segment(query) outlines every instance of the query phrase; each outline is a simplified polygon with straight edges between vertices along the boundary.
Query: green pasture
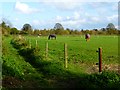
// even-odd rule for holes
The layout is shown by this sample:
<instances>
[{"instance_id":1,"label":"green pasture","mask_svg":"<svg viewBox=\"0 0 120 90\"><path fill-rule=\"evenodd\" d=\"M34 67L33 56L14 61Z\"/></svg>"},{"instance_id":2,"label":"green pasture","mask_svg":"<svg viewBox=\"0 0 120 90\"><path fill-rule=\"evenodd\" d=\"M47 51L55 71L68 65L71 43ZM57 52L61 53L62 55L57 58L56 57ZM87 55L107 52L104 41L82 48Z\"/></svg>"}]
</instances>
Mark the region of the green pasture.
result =
<instances>
[{"instance_id":1,"label":"green pasture","mask_svg":"<svg viewBox=\"0 0 120 90\"><path fill-rule=\"evenodd\" d=\"M19 78L21 83L20 84L16 82L15 86L18 87L37 87L35 88L46 87L50 88L57 87L84 87L87 85L90 87L102 87L100 86L108 87L112 85L115 85L112 87L116 87L117 84L114 84L114 80L119 83L119 78L116 74L106 73L102 73L100 78L99 74L95 74L93 73L98 73L98 66L95 64L98 63L98 53L96 52L100 46L102 49L102 65L114 65L118 64L118 36L91 36L90 42L86 42L84 36L57 36L57 38L55 41L54 39L50 40L46 39L49 37L45 36L39 36L41 37L33 36L23 36L27 42L28 46L31 46L31 48L18 49L14 47L14 42L12 45L11 41L14 39L18 38L18 36L10 36L8 37L3 37L2 40L2 49L3 69L3 79L7 77L12 77ZM68 69L64 68L64 46L65 42L67 44L68 62ZM48 55L47 59L45 56L46 50L46 43L48 43ZM3 84L3 87L9 87L9 84L8 86ZM106 78L107 77L106 82L104 82L104 77ZM32 50L35 48L36 51ZM108 85L109 86L104 86L104 85ZM37 45L36 47L36 43L37 41ZM109 80L113 80L112 82ZM104 72L105 68L103 71ZM97 84L100 83L102 84Z\"/></svg>"},{"instance_id":2,"label":"green pasture","mask_svg":"<svg viewBox=\"0 0 120 90\"><path fill-rule=\"evenodd\" d=\"M102 49L102 53L103 63L118 63L118 36L91 36L91 37L90 41L86 42L84 36L57 36L57 38L56 40L52 39L54 40L47 40L47 36L39 37L27 36L29 37L24 37L29 41L30 41L32 46L35 47L36 45L36 39L37 41L37 45L40 49L41 50L40 53L45 53L46 42L48 42L49 49L48 54L49 52L49 56L47 57L51 57L51 56L57 60L62 59L60 58L64 58L64 43L66 43L68 47L68 60L71 62L75 60L75 61L79 61L87 63L93 63L98 62L98 53L96 52L100 46Z\"/></svg>"},{"instance_id":3,"label":"green pasture","mask_svg":"<svg viewBox=\"0 0 120 90\"><path fill-rule=\"evenodd\" d=\"M26 40L30 43L32 47L36 47L36 40L37 42L37 46L40 50L40 52L39 53L44 55L45 56L46 43L48 42L48 56L47 60L51 61L49 62L54 62L57 64L55 65L60 65L63 69L64 67L64 44L66 43L68 47L67 46L68 52L68 70L69 70L76 73L85 73L92 72L91 70L92 66L96 65L97 68L96 62L97 64L98 62L98 53L96 52L100 46L102 49L102 62L103 68L104 70L104 65L110 64L114 65L118 64L118 36L91 36L90 42L89 40L87 43L84 37L85 36L57 36L57 38L55 41L54 39L50 40L46 39L49 37L45 36L38 37L36 36L25 36Z\"/></svg>"}]
</instances>

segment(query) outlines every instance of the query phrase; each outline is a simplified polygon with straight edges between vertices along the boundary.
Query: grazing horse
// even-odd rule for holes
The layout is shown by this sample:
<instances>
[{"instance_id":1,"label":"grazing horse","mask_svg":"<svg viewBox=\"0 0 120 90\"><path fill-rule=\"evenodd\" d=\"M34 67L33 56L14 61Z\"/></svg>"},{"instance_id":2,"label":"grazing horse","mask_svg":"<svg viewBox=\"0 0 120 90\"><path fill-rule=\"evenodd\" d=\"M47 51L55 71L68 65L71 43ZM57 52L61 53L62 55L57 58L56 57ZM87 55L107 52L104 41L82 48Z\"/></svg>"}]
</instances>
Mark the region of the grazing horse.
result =
<instances>
[{"instance_id":1,"label":"grazing horse","mask_svg":"<svg viewBox=\"0 0 120 90\"><path fill-rule=\"evenodd\" d=\"M48 38L49 41L51 37L52 40L53 38L56 39L56 35L54 34L50 34Z\"/></svg>"},{"instance_id":2,"label":"grazing horse","mask_svg":"<svg viewBox=\"0 0 120 90\"><path fill-rule=\"evenodd\" d=\"M90 37L90 34L85 34L85 37L86 41L89 41Z\"/></svg>"},{"instance_id":3,"label":"grazing horse","mask_svg":"<svg viewBox=\"0 0 120 90\"><path fill-rule=\"evenodd\" d=\"M43 34L39 34L37 36L39 37Z\"/></svg>"}]
</instances>

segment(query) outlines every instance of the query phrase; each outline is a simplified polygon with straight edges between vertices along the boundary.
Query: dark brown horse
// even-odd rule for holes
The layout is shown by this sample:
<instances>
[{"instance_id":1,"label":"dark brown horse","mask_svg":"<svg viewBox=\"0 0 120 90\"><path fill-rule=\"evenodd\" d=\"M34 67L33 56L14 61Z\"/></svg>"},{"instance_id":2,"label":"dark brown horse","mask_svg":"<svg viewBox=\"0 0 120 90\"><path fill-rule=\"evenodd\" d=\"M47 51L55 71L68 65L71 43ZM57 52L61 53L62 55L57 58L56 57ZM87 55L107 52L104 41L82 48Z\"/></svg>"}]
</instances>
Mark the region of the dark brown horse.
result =
<instances>
[{"instance_id":1,"label":"dark brown horse","mask_svg":"<svg viewBox=\"0 0 120 90\"><path fill-rule=\"evenodd\" d=\"M56 35L55 34L51 34L48 36L48 40L53 39L53 38L56 39Z\"/></svg>"},{"instance_id":2,"label":"dark brown horse","mask_svg":"<svg viewBox=\"0 0 120 90\"><path fill-rule=\"evenodd\" d=\"M90 40L90 34L85 34L85 38L87 42L88 41Z\"/></svg>"}]
</instances>

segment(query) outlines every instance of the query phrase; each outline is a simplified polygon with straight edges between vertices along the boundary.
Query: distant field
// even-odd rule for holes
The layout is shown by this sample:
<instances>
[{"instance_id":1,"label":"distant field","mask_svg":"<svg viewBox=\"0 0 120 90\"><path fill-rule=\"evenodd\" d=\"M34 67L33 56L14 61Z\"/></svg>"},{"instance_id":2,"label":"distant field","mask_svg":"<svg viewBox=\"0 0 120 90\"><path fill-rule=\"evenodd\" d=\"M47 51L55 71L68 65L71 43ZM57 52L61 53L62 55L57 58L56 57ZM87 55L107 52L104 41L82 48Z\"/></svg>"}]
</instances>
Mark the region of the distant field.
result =
<instances>
[{"instance_id":1,"label":"distant field","mask_svg":"<svg viewBox=\"0 0 120 90\"><path fill-rule=\"evenodd\" d=\"M36 58L36 55L32 54L30 50L29 49L25 49L25 50L29 50L30 56L29 54L20 54L20 50L19 49L15 49L11 43L11 40L16 38L19 36L11 36L9 37L3 37L3 46L2 50L3 56L2 55L3 61L3 77L10 76L11 76L23 79L21 80L26 80L26 82L22 83L23 88L24 87L28 87L28 85L32 85L34 87L40 87L43 85L43 87L60 87L61 84L63 88L66 84L67 84L71 86L72 84L68 82L70 77L74 77L72 82L76 83L80 88L83 84L83 82L78 81L76 78L79 78L78 75L88 81L84 81L88 84L90 82L88 78L84 77L84 73L86 75L98 72L98 65L95 64L98 63L98 55L97 51L99 47L102 47L102 67L103 71L106 70L110 70L117 71L118 69L118 36L91 36L90 42L86 42L84 36L57 36L57 40L50 40L46 39L49 37L45 36L38 37L36 36L24 36L24 37L30 46L31 43L31 47L36 47L36 40L37 42L37 48L41 50L36 54L41 55L42 55L42 59ZM68 52L68 67L66 70L64 67L64 43L66 43L68 47L67 46ZM48 56L49 57L45 58L45 54L46 44L48 41ZM43 83L44 79L45 81L46 79L48 84L50 79L51 80L52 80L49 85L46 85L46 81ZM36 61L30 58L28 57L32 57L30 55L34 56L31 58L35 57ZM79 86L79 82L81 83L81 86ZM19 83L17 86L19 87ZM101 81L104 82L104 81L105 80ZM97 85L96 82L95 85ZM28 56L27 58L25 57ZM7 87L9 86L4 86Z\"/></svg>"},{"instance_id":2,"label":"distant field","mask_svg":"<svg viewBox=\"0 0 120 90\"><path fill-rule=\"evenodd\" d=\"M36 37L30 36L32 37L26 37L27 40L30 40L31 43L34 48L37 39L38 44L38 48L39 47L41 51L39 52L45 54L45 50L46 42L48 42L49 49L48 54L49 52L49 56L47 57L54 59L54 60L63 61L64 57L64 44L65 42L68 46L68 63L70 63L70 67L72 66L71 63L75 63L75 67L80 65L79 63L84 63L89 65L87 66L95 65L98 61L98 53L96 52L100 46L101 48L102 46L103 54L102 52L103 65L106 64L117 64L118 62L118 36L91 36L91 38L89 42L86 42L84 36L57 36L57 39L55 40L47 40L47 36Z\"/></svg>"},{"instance_id":3,"label":"distant field","mask_svg":"<svg viewBox=\"0 0 120 90\"><path fill-rule=\"evenodd\" d=\"M84 36L57 36L57 39L55 40L47 40L47 37L36 37L30 36L32 37L26 37L27 40L31 40L30 41L33 47L35 47L36 41L36 39L38 43L38 47L41 49L41 53L44 53L45 51L45 46L47 41L49 45L49 52L50 56L54 56L54 58L58 58L63 57L64 51L63 53L64 49L64 44L65 42L68 46L68 57L71 62L75 57L77 61L81 60L85 62L97 62L98 58L98 54L96 52L100 46L101 48L102 46L103 52L103 62L108 63L117 63L118 55L118 36L91 36L91 38L89 42L86 42L84 38Z\"/></svg>"}]
</instances>

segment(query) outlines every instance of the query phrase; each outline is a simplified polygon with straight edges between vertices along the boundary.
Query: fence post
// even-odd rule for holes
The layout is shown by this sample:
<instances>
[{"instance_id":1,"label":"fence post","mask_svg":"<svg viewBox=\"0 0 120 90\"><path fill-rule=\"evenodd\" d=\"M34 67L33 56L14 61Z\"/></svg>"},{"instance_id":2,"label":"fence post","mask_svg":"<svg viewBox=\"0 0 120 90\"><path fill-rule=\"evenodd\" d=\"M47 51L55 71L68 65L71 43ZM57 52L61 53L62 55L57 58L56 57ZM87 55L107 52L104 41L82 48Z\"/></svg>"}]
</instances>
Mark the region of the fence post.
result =
<instances>
[{"instance_id":1,"label":"fence post","mask_svg":"<svg viewBox=\"0 0 120 90\"><path fill-rule=\"evenodd\" d=\"M65 42L64 47L64 54L65 64L65 68L69 67L67 65L68 54L67 51L67 44Z\"/></svg>"},{"instance_id":2,"label":"fence post","mask_svg":"<svg viewBox=\"0 0 120 90\"><path fill-rule=\"evenodd\" d=\"M102 48L100 47L98 52L99 54L99 72L102 72Z\"/></svg>"},{"instance_id":3,"label":"fence post","mask_svg":"<svg viewBox=\"0 0 120 90\"><path fill-rule=\"evenodd\" d=\"M46 44L46 51L45 56L47 60L48 57L48 41Z\"/></svg>"},{"instance_id":4,"label":"fence post","mask_svg":"<svg viewBox=\"0 0 120 90\"><path fill-rule=\"evenodd\" d=\"M29 45L30 49L31 47L31 41L29 40L30 47Z\"/></svg>"},{"instance_id":5,"label":"fence post","mask_svg":"<svg viewBox=\"0 0 120 90\"><path fill-rule=\"evenodd\" d=\"M37 43L37 39L36 42L36 48L38 46Z\"/></svg>"}]
</instances>

